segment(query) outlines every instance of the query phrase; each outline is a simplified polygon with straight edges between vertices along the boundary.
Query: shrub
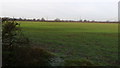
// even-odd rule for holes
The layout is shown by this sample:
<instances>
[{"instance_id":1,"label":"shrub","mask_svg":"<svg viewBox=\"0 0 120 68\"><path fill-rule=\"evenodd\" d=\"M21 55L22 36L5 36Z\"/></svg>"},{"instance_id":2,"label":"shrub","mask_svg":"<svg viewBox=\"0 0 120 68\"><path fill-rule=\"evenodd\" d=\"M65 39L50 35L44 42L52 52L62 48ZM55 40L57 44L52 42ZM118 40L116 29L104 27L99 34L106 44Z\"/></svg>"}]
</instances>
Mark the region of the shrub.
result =
<instances>
[{"instance_id":1,"label":"shrub","mask_svg":"<svg viewBox=\"0 0 120 68\"><path fill-rule=\"evenodd\" d=\"M3 67L10 66L8 67L14 66L12 67L24 66L22 67L27 66L27 67L32 66L51 66L50 61L50 59L54 57L54 55L47 51L41 48L37 48L30 46L29 41L30 40L26 37L24 35L21 30L20 25L21 24L19 24L13 20L14 21L9 21L6 19L4 19L2 23L2 41L3 45L2 43L3 49L3 64L2 62Z\"/></svg>"},{"instance_id":2,"label":"shrub","mask_svg":"<svg viewBox=\"0 0 120 68\"><path fill-rule=\"evenodd\" d=\"M14 46L18 45L19 46L23 44L28 44L29 43L29 39L25 37L21 30L20 25L20 24L16 22L13 20L14 21L9 21L5 19L4 21L3 19L2 26L2 40L3 46L4 48L8 48L8 50L12 48Z\"/></svg>"}]
</instances>

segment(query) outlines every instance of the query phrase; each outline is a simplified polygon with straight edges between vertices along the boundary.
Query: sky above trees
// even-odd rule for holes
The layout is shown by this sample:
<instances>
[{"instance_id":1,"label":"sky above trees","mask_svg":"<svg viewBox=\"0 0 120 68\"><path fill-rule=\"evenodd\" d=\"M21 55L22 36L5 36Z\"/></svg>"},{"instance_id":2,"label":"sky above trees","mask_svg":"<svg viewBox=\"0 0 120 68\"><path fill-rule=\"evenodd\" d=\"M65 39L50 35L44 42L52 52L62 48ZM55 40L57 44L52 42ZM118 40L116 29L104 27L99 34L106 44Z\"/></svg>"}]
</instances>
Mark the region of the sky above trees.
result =
<instances>
[{"instance_id":1,"label":"sky above trees","mask_svg":"<svg viewBox=\"0 0 120 68\"><path fill-rule=\"evenodd\" d=\"M54 18L66 19L77 20L82 19L95 20L99 20L104 21L109 20L113 21L111 20L117 21L118 17L118 1L120 0L0 0L0 16L16 17L29 18L41 18L43 17L47 19L56 19Z\"/></svg>"}]
</instances>

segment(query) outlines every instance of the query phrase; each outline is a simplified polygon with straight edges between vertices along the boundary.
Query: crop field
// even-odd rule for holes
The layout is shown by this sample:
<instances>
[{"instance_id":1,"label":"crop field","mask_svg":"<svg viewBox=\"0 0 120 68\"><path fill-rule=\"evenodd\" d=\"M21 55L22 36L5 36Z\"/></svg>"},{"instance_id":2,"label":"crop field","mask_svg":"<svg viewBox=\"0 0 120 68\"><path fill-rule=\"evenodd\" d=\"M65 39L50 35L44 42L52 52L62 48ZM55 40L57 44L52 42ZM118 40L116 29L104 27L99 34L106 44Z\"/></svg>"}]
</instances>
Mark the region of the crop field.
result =
<instances>
[{"instance_id":1,"label":"crop field","mask_svg":"<svg viewBox=\"0 0 120 68\"><path fill-rule=\"evenodd\" d=\"M77 60L82 59L88 59L94 62L95 63L99 63L99 65L116 65L118 61L117 62L118 58L118 24L108 23L83 23L65 22L38 22L22 21L18 21L19 24L20 22L22 29L23 33L24 31L25 36L30 37L28 38L32 41L32 45L37 47L41 47L48 50L49 51L56 54L57 55L65 58L66 59L73 59Z\"/></svg>"}]
</instances>

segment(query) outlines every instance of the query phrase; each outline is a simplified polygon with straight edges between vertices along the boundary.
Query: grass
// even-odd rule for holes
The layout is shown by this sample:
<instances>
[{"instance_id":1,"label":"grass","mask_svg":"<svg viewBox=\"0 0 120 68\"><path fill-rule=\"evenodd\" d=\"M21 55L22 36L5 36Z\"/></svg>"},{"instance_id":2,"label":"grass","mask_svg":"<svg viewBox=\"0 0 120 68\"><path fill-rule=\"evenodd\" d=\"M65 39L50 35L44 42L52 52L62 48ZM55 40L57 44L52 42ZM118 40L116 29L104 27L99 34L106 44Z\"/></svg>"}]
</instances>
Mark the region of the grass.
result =
<instances>
[{"instance_id":1,"label":"grass","mask_svg":"<svg viewBox=\"0 0 120 68\"><path fill-rule=\"evenodd\" d=\"M1 32L2 26L0 21L0 66L2 66L2 30Z\"/></svg>"},{"instance_id":2,"label":"grass","mask_svg":"<svg viewBox=\"0 0 120 68\"><path fill-rule=\"evenodd\" d=\"M115 65L117 64L118 56L118 24L102 23L74 23L52 22L33 22L23 21L19 21L19 23L21 23L22 30L23 30L26 36L30 38L30 40L32 40L34 46L36 46L44 48L56 54L57 55L64 57L66 60L86 58L93 61L93 62L98 63L105 66L108 65Z\"/></svg>"}]
</instances>

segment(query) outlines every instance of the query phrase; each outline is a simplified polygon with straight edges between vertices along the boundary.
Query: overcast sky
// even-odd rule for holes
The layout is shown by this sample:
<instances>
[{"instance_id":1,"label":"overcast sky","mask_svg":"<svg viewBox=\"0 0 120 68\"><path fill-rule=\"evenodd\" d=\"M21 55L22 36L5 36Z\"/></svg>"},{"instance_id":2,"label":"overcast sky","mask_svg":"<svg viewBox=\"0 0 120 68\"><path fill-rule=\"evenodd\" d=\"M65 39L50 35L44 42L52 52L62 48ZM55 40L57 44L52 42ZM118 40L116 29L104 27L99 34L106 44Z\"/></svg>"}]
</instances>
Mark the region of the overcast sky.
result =
<instances>
[{"instance_id":1,"label":"overcast sky","mask_svg":"<svg viewBox=\"0 0 120 68\"><path fill-rule=\"evenodd\" d=\"M77 20L81 19L96 20L116 20L118 19L117 15L118 17L118 1L120 0L0 0L0 16L16 17L29 18L41 18L43 17L47 19L56 19L54 18L66 19Z\"/></svg>"}]
</instances>

